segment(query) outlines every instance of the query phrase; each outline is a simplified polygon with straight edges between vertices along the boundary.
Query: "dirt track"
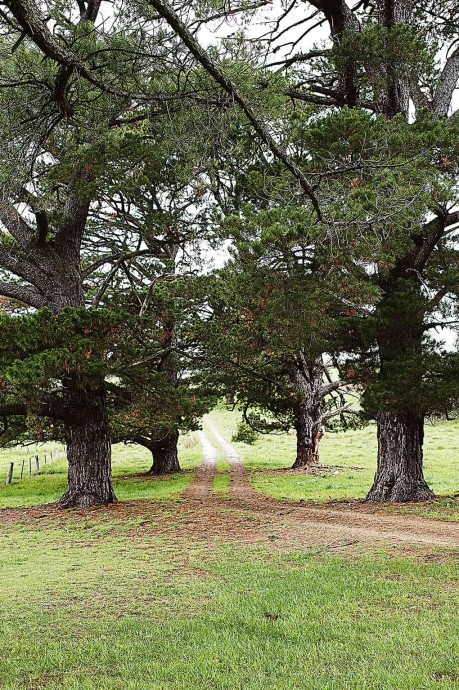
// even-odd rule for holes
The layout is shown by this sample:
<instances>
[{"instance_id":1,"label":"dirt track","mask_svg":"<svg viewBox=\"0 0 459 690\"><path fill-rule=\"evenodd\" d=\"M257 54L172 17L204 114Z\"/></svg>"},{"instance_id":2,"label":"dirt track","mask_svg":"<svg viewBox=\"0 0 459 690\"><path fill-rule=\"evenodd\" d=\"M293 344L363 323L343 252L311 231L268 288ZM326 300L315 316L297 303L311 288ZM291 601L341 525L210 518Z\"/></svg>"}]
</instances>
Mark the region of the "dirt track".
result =
<instances>
[{"instance_id":1,"label":"dirt track","mask_svg":"<svg viewBox=\"0 0 459 690\"><path fill-rule=\"evenodd\" d=\"M184 491L184 498L190 500L201 500L212 497L212 485L216 470L216 460L218 455L218 451L210 442L205 435L203 431L199 431L198 435L201 441L204 460L203 464L198 469L195 478L191 485Z\"/></svg>"},{"instance_id":2,"label":"dirt track","mask_svg":"<svg viewBox=\"0 0 459 690\"><path fill-rule=\"evenodd\" d=\"M223 438L211 421L207 417L206 424L228 458L231 469L230 497L223 508L242 512L256 520L264 533L269 526L271 540L280 540L289 544L314 545L332 545L337 547L351 543L372 544L400 544L438 547L459 548L459 523L447 522L400 514L388 515L373 507L362 504L351 508L322 506L315 507L307 506L299 502L281 501L262 496L255 491L248 480L248 472L244 469L239 452ZM185 497L205 497L205 504L200 507L213 514L222 501L212 495L211 487L214 476L200 470Z\"/></svg>"}]
</instances>

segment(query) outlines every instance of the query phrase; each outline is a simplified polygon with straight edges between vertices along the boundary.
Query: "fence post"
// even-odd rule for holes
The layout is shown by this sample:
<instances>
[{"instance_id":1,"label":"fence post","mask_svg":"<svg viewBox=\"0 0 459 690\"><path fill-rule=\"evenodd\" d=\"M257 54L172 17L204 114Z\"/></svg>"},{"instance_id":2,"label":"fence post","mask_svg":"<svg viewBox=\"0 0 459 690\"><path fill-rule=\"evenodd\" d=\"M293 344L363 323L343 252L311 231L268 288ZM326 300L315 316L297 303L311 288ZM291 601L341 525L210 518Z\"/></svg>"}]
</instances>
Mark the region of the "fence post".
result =
<instances>
[{"instance_id":1,"label":"fence post","mask_svg":"<svg viewBox=\"0 0 459 690\"><path fill-rule=\"evenodd\" d=\"M25 459L24 458L22 462L21 473L21 480L23 477L24 467L25 463Z\"/></svg>"},{"instance_id":2,"label":"fence post","mask_svg":"<svg viewBox=\"0 0 459 690\"><path fill-rule=\"evenodd\" d=\"M35 457L35 467L38 474L40 470L39 457L37 454Z\"/></svg>"},{"instance_id":3,"label":"fence post","mask_svg":"<svg viewBox=\"0 0 459 690\"><path fill-rule=\"evenodd\" d=\"M31 476L32 472L32 457L30 457L29 460L29 476Z\"/></svg>"},{"instance_id":4,"label":"fence post","mask_svg":"<svg viewBox=\"0 0 459 690\"><path fill-rule=\"evenodd\" d=\"M7 485L12 483L13 474L14 464L13 462L10 462L7 476L6 483Z\"/></svg>"}]
</instances>

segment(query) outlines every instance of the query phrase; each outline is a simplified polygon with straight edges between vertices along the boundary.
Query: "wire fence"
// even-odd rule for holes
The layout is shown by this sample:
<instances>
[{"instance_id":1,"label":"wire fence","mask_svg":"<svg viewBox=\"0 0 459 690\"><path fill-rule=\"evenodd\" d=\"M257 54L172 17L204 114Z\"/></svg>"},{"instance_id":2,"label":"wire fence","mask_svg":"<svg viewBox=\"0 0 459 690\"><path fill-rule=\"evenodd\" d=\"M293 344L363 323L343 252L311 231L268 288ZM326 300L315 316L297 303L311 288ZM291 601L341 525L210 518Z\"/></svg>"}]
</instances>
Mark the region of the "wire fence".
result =
<instances>
[{"instance_id":1,"label":"wire fence","mask_svg":"<svg viewBox=\"0 0 459 690\"><path fill-rule=\"evenodd\" d=\"M6 480L7 485L12 483L14 479L21 480L25 477L40 474L42 468L45 466L50 464L67 453L65 445L64 447L49 451L41 455L37 454L33 455L28 458L23 458L19 463L10 462L8 468ZM15 465L17 469L15 477Z\"/></svg>"}]
</instances>

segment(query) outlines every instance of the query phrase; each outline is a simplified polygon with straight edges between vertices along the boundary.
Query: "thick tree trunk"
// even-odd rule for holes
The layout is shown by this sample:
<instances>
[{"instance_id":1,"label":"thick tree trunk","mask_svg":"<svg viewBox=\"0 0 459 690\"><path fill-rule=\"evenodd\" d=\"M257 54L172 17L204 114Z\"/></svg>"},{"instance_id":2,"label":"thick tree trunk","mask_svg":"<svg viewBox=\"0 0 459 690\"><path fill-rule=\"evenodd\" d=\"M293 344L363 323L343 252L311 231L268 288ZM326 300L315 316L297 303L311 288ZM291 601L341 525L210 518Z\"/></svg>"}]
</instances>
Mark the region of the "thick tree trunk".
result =
<instances>
[{"instance_id":1,"label":"thick tree trunk","mask_svg":"<svg viewBox=\"0 0 459 690\"><path fill-rule=\"evenodd\" d=\"M322 400L323 372L323 362L321 356L315 359L308 359L300 352L297 359L290 362L288 368L289 376L297 391L297 399L294 406L295 421L294 425L297 437L297 452L296 459L292 467L294 469L300 468L304 469L319 465L319 442L322 436Z\"/></svg>"},{"instance_id":2,"label":"thick tree trunk","mask_svg":"<svg viewBox=\"0 0 459 690\"><path fill-rule=\"evenodd\" d=\"M111 464L111 443L106 406L105 391L103 387L98 390L78 390L73 388L72 392L68 391L67 402L68 409L72 409L73 418L64 424L65 437L67 445L68 471L68 488L58 503L63 507L80 507L84 508L112 503L117 501L112 487Z\"/></svg>"},{"instance_id":3,"label":"thick tree trunk","mask_svg":"<svg viewBox=\"0 0 459 690\"><path fill-rule=\"evenodd\" d=\"M177 447L179 435L178 431L174 430L167 434L164 438L157 442L153 442L149 445L153 458L153 463L147 474L152 475L162 475L180 472L181 470L178 458L178 452Z\"/></svg>"},{"instance_id":4,"label":"thick tree trunk","mask_svg":"<svg viewBox=\"0 0 459 690\"><path fill-rule=\"evenodd\" d=\"M314 421L308 410L306 414L302 415L300 420L295 424L297 440L297 454L292 469L306 469L319 465L319 443L322 436L320 420Z\"/></svg>"},{"instance_id":5,"label":"thick tree trunk","mask_svg":"<svg viewBox=\"0 0 459 690\"><path fill-rule=\"evenodd\" d=\"M434 496L424 479L422 466L423 454L423 432L424 420L422 415L416 414L381 412L377 414L378 442L378 466L373 485L366 500L372 502L381 502L388 501L401 502L429 500Z\"/></svg>"}]
</instances>

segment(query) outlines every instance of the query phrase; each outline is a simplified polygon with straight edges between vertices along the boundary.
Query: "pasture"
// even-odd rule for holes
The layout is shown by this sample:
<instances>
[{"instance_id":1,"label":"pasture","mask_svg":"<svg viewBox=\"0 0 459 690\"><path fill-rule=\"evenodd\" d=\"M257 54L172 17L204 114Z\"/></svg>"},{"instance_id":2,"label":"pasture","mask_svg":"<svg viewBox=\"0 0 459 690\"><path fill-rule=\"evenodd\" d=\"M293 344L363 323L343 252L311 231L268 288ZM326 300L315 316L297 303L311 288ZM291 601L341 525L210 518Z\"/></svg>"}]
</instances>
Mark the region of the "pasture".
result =
<instances>
[{"instance_id":1,"label":"pasture","mask_svg":"<svg viewBox=\"0 0 459 690\"><path fill-rule=\"evenodd\" d=\"M1 486L0 553L1 614L0 619L0 687L4 690L251 690L344 690L421 690L458 688L459 628L457 620L459 567L457 526L443 520L456 518L454 462L459 441L458 425L428 427L426 475L437 491L451 496L423 506L373 510L354 503L365 492L374 469L373 428L324 438L321 458L325 465L350 467L323 471L323 476L288 471L295 437L262 437L252 446L235 444L246 467L238 473L213 434L213 426L229 441L238 416L219 408L204 423L204 432L218 452L213 474L200 476L201 446L196 437L181 439L180 453L184 473L160 478L143 477L150 464L149 454L133 446L115 446L113 467L118 504L88 511L62 511L46 504L56 499L65 487L65 462L61 458L43 468L42 474ZM209 484L208 498L192 499L194 483ZM9 458L20 459L22 450L3 451L0 469L3 475ZM398 515L402 509L416 515ZM340 510L339 526L333 516Z\"/></svg>"}]
</instances>

